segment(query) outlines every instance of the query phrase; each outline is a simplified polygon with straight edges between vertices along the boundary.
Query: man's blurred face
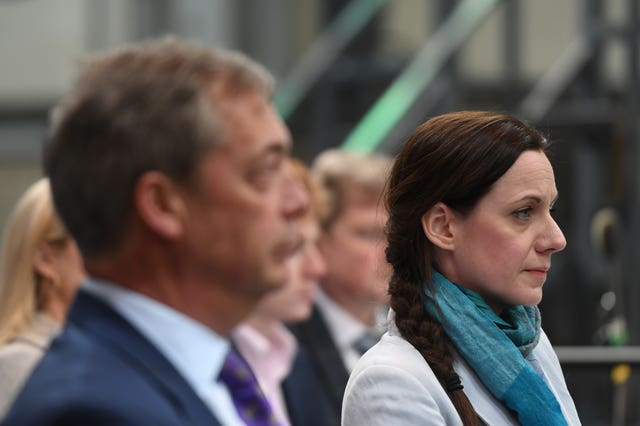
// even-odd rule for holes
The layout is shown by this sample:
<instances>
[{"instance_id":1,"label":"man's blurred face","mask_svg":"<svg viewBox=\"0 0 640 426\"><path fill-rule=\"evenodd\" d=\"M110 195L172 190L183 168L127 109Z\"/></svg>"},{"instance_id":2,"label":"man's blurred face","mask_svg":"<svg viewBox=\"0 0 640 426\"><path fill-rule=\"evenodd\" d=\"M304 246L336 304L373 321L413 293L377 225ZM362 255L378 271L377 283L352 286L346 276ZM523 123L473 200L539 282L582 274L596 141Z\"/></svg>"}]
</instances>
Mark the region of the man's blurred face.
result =
<instances>
[{"instance_id":1,"label":"man's blurred face","mask_svg":"<svg viewBox=\"0 0 640 426\"><path fill-rule=\"evenodd\" d=\"M237 93L213 104L221 117L220 122L225 130L225 142L208 152L200 162L197 188L187 205L190 219L189 251L193 253L192 267L198 269L202 277L209 277L229 290L257 298L270 290L279 288L285 283L288 275L287 262L299 245L301 237L294 219L307 209L308 200L298 189L299 185L285 166L285 160L291 145L289 132L267 98L259 93Z\"/></svg>"},{"instance_id":2,"label":"man's blurred face","mask_svg":"<svg viewBox=\"0 0 640 426\"><path fill-rule=\"evenodd\" d=\"M322 286L338 303L344 300L357 301L361 303L387 302L388 275L390 271L384 257L384 226L387 216L379 197L361 193L355 188L345 194L346 204L340 214L323 233L320 240L320 247L327 264L327 273Z\"/></svg>"},{"instance_id":3,"label":"man's blurred face","mask_svg":"<svg viewBox=\"0 0 640 426\"><path fill-rule=\"evenodd\" d=\"M256 312L263 318L287 322L297 322L305 320L311 315L314 296L317 290L319 281L326 271L326 265L318 247L318 240L320 232L320 227L314 215L308 215L303 219L299 220L299 225L303 238L302 246L291 258L289 264L290 275L284 287L267 295L256 308Z\"/></svg>"}]
</instances>

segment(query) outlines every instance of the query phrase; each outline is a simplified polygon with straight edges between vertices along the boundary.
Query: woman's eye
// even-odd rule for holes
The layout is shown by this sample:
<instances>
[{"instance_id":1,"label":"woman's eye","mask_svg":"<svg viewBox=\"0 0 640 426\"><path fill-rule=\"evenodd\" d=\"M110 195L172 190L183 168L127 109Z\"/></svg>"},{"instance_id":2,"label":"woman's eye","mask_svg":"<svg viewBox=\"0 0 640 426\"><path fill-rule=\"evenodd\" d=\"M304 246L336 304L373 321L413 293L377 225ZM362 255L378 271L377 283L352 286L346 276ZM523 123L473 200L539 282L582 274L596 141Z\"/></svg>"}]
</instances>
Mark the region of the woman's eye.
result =
<instances>
[{"instance_id":1,"label":"woman's eye","mask_svg":"<svg viewBox=\"0 0 640 426\"><path fill-rule=\"evenodd\" d=\"M530 218L531 214L531 208L526 208L514 212L513 215L518 219L523 220L527 220Z\"/></svg>"}]
</instances>

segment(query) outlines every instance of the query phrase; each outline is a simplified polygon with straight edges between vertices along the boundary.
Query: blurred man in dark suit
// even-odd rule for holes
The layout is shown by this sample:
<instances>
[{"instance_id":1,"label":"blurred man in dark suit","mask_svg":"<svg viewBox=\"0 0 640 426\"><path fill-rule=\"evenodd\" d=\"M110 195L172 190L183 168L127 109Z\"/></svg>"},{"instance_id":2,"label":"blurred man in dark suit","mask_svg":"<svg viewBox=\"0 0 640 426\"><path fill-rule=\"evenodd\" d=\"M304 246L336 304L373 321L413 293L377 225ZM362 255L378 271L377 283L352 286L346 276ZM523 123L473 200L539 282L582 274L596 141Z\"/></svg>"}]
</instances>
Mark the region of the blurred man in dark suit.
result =
<instances>
[{"instance_id":1,"label":"blurred man in dark suit","mask_svg":"<svg viewBox=\"0 0 640 426\"><path fill-rule=\"evenodd\" d=\"M56 109L45 155L45 170L50 178L55 204L67 228L79 244L89 275L71 309L68 326L37 368L7 417L5 425L205 425L276 424L269 406L260 394L243 399L237 397L240 386L253 387L251 374L236 375L243 362L233 353L225 336L269 292L282 286L287 278L287 260L301 243L294 219L305 210L307 201L284 166L291 144L289 132L270 103L272 79L265 69L242 55L168 39L138 44L90 60L70 96Z\"/></svg>"}]
</instances>

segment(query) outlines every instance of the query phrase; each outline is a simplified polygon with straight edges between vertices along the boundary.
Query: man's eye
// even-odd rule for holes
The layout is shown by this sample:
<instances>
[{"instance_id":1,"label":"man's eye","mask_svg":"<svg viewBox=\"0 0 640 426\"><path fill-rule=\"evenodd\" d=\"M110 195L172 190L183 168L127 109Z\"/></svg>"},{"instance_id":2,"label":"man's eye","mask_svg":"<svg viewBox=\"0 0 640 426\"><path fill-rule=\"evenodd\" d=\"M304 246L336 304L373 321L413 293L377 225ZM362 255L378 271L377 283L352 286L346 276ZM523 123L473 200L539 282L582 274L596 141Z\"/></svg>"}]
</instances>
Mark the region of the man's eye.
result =
<instances>
[{"instance_id":1,"label":"man's eye","mask_svg":"<svg viewBox=\"0 0 640 426\"><path fill-rule=\"evenodd\" d=\"M252 176L252 180L256 186L262 189L267 188L276 175L277 171L272 169L267 169L265 170L261 170L257 172Z\"/></svg>"},{"instance_id":2,"label":"man's eye","mask_svg":"<svg viewBox=\"0 0 640 426\"><path fill-rule=\"evenodd\" d=\"M281 161L271 161L263 164L258 168L253 171L250 178L254 185L260 189L264 189L268 188L271 184L280 174L282 170Z\"/></svg>"},{"instance_id":3,"label":"man's eye","mask_svg":"<svg viewBox=\"0 0 640 426\"><path fill-rule=\"evenodd\" d=\"M384 238L384 234L381 230L375 229L376 230L371 229L373 230L359 230L355 233L359 238L375 242L382 240Z\"/></svg>"}]
</instances>

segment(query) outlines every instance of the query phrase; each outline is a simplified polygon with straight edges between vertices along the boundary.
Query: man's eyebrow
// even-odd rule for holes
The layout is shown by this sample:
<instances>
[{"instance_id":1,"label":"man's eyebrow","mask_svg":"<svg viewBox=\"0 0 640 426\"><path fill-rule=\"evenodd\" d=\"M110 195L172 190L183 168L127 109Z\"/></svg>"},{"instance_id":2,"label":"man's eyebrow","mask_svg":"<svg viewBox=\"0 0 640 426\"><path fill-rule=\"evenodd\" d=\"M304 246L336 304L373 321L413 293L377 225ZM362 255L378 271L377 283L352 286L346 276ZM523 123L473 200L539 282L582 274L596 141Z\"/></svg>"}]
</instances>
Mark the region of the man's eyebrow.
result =
<instances>
[{"instance_id":1,"label":"man's eyebrow","mask_svg":"<svg viewBox=\"0 0 640 426\"><path fill-rule=\"evenodd\" d=\"M255 154L251 159L249 164L253 164L255 166L268 159L274 157L284 157L288 156L291 150L291 144L280 142L273 142L264 147L263 149L255 153Z\"/></svg>"},{"instance_id":2,"label":"man's eyebrow","mask_svg":"<svg viewBox=\"0 0 640 426\"><path fill-rule=\"evenodd\" d=\"M262 150L261 155L268 155L272 153L283 154L289 154L292 148L292 143L288 140L282 140L280 141L272 141Z\"/></svg>"}]
</instances>

